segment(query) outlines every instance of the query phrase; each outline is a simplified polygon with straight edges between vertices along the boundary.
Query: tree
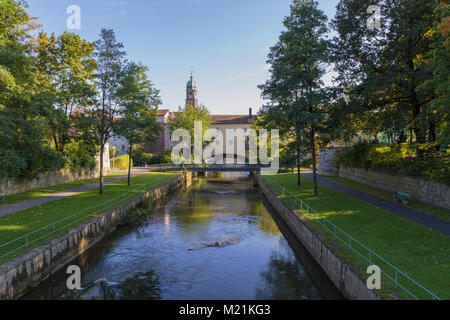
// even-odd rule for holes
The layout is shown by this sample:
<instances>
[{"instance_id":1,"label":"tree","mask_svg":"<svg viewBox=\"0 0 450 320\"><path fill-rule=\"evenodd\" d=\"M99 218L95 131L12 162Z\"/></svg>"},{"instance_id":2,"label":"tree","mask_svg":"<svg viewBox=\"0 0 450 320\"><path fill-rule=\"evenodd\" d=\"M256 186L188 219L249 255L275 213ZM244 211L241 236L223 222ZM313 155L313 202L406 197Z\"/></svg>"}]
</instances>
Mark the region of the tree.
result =
<instances>
[{"instance_id":1,"label":"tree","mask_svg":"<svg viewBox=\"0 0 450 320\"><path fill-rule=\"evenodd\" d=\"M64 160L45 142L45 133L47 129L45 115L49 113L51 105L47 96L40 90L37 81L32 52L30 31L38 27L34 20L25 11L26 5L25 1L4 0L0 2L0 134L0 176L31 178L41 171L48 169L62 168Z\"/></svg>"},{"instance_id":2,"label":"tree","mask_svg":"<svg viewBox=\"0 0 450 320\"><path fill-rule=\"evenodd\" d=\"M194 136L194 126L196 120L202 122L202 138L209 127L211 123L212 118L208 110L205 106L194 107L193 105L188 104L183 108L179 107L179 109L175 117L171 118L169 124L171 133L172 132L178 129L184 129L188 131L193 138Z\"/></svg>"},{"instance_id":3,"label":"tree","mask_svg":"<svg viewBox=\"0 0 450 320\"><path fill-rule=\"evenodd\" d=\"M91 118L96 120L96 132L100 146L100 164L99 193L103 195L103 165L105 145L109 138L113 136L116 125L116 120L123 108L121 104L121 98L119 94L122 82L125 76L125 68L127 64L124 58L123 44L116 41L115 32L111 30L102 29L100 35L100 39L95 42L95 50L94 55L97 60L97 67L95 77L99 98L91 109Z\"/></svg>"},{"instance_id":4,"label":"tree","mask_svg":"<svg viewBox=\"0 0 450 320\"><path fill-rule=\"evenodd\" d=\"M70 142L70 136L69 132L73 125L73 113L75 108L84 107L92 104L95 91L95 86L93 82L93 76L97 62L92 57L94 48L94 44L82 39L76 34L65 32L56 39L54 32L49 38L45 32L41 32L36 40L35 46L39 83L41 88L45 88L46 92L52 97L54 108L49 116L50 125L56 150L64 152L66 144Z\"/></svg>"},{"instance_id":5,"label":"tree","mask_svg":"<svg viewBox=\"0 0 450 320\"><path fill-rule=\"evenodd\" d=\"M159 96L159 92L148 79L146 73L149 69L141 64L137 65L132 62L127 69L127 75L122 79L121 88L118 93L123 107L120 119L117 124L116 134L126 138L129 143L129 157L128 186L131 182L131 171L133 151L133 147L138 144L152 144L158 139L160 131L164 128L157 122L157 108L161 103Z\"/></svg>"},{"instance_id":6,"label":"tree","mask_svg":"<svg viewBox=\"0 0 450 320\"><path fill-rule=\"evenodd\" d=\"M330 94L323 86L321 79L326 72L325 68L328 60L328 52L329 42L325 37L328 30L326 25L327 19L324 13L317 8L318 4L316 1L306 1L295 0L291 7L291 13L284 21L285 29L279 37L279 42L270 51L268 63L272 65L271 78L266 84L260 87L263 91L263 97L270 99L279 105L286 119L293 119L289 123L295 130L295 135L297 143L297 153L300 157L303 136L307 139L313 163L313 172L314 194L318 196L317 179L316 150L316 135L324 116L325 107L330 99ZM278 124L281 128L285 123ZM300 184L300 176L297 183Z\"/></svg>"},{"instance_id":7,"label":"tree","mask_svg":"<svg viewBox=\"0 0 450 320\"><path fill-rule=\"evenodd\" d=\"M450 4L441 1L434 11L435 17L435 21L433 29L434 34L434 42L432 46L432 50L429 54L433 71L433 77L423 84L422 88L431 95L435 97L430 105L430 109L437 123L437 127L440 131L439 137L439 143L444 146L450 146L450 96L449 91L450 75L448 70L450 70L450 42L449 38L450 32Z\"/></svg>"},{"instance_id":8,"label":"tree","mask_svg":"<svg viewBox=\"0 0 450 320\"><path fill-rule=\"evenodd\" d=\"M295 119L290 117L286 111L288 110L289 106L283 106L279 104L274 104L272 101L272 104L268 105L263 108L254 125L255 129L265 129L270 130L275 129L279 129L281 161L287 166L292 159L296 162L298 171L297 178L297 184L301 186L301 176L300 171L302 155L301 144L301 137L298 137L296 127L296 123ZM260 88L267 90L265 94L273 99L275 98L274 94L269 94L270 90L276 88L260 86ZM285 125L280 126L281 122Z\"/></svg>"},{"instance_id":9,"label":"tree","mask_svg":"<svg viewBox=\"0 0 450 320\"><path fill-rule=\"evenodd\" d=\"M430 141L435 139L435 122L429 106L433 96L421 89L422 84L431 78L432 72L427 56L432 44L433 9L436 5L436 0L425 1L417 0L341 0L338 5L336 17L331 24L338 34L334 39L334 50L333 55L336 68L339 75L336 79L342 88L345 88L348 102L341 107L341 118L348 123L352 117L359 119L362 130L375 134L380 131L391 131L405 137L408 130L414 132L416 141L420 143L426 142L427 134ZM379 28L368 28L367 21L371 15L367 10L369 6L377 4L380 9L382 22Z\"/></svg>"}]
</instances>

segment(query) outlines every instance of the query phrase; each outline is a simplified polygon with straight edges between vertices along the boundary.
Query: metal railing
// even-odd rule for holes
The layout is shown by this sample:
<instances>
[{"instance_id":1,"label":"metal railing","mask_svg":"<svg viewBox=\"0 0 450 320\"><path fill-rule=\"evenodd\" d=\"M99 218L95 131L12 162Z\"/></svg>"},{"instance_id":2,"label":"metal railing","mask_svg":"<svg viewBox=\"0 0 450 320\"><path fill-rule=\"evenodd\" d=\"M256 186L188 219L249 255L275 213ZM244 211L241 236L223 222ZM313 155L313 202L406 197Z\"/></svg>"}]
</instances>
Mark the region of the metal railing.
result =
<instances>
[{"instance_id":1,"label":"metal railing","mask_svg":"<svg viewBox=\"0 0 450 320\"><path fill-rule=\"evenodd\" d=\"M169 164L164 164L148 165L145 167L151 169L151 171L181 171L186 170L190 171L203 170L231 170L236 171L240 170L245 171L250 170L255 171L259 171L261 168L270 167L270 165L250 164L210 164L206 163L200 164L177 164L167 163Z\"/></svg>"},{"instance_id":2,"label":"metal railing","mask_svg":"<svg viewBox=\"0 0 450 320\"><path fill-rule=\"evenodd\" d=\"M400 288L407 294L414 299L419 300L418 294L411 293L412 287L419 290L424 297L430 296L432 300L441 300L438 296L420 284L369 248L337 226L298 197L294 195L288 190L272 179L267 176L263 179L268 182L268 183L277 194L285 198L295 207L306 213L308 218L311 217L330 235L341 242L345 246L362 258L371 265L377 265L380 267L382 274L392 281L395 288ZM381 264L389 270L385 271L386 270L379 265ZM406 286L405 282L409 284L409 289L404 286Z\"/></svg>"},{"instance_id":3,"label":"metal railing","mask_svg":"<svg viewBox=\"0 0 450 320\"><path fill-rule=\"evenodd\" d=\"M166 177L164 176L146 184L129 190L118 196L88 208L86 208L74 214L37 229L0 245L0 251L7 250L8 246L13 248L8 251L0 255L0 259L7 257L20 250L27 248L36 243L60 232L67 229L67 228L105 211L121 204L129 198L131 198L130 193L136 194L138 190L156 186Z\"/></svg>"}]
</instances>

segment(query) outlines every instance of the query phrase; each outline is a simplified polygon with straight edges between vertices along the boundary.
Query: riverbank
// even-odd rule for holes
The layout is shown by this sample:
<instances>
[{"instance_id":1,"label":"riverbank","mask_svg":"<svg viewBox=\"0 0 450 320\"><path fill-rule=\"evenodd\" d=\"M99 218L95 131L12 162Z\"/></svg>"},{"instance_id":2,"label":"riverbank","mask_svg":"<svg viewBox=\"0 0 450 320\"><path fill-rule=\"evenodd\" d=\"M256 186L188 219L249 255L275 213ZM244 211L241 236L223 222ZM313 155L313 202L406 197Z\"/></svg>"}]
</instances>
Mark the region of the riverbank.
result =
<instances>
[{"instance_id":1,"label":"riverbank","mask_svg":"<svg viewBox=\"0 0 450 320\"><path fill-rule=\"evenodd\" d=\"M165 182L161 182L158 186L149 186L145 190L141 190L137 196L135 193L133 198L127 199L126 203L120 205L115 208L104 211L93 218L88 222L74 228L46 244L24 253L17 257L11 262L7 262L0 266L0 299L15 299L21 296L30 288L35 286L56 272L62 267L100 241L107 235L114 231L119 223L129 212L133 210L143 201L148 198L159 199L171 191L189 186L191 182L191 174L188 173ZM78 203L83 200L78 199Z\"/></svg>"},{"instance_id":2,"label":"riverbank","mask_svg":"<svg viewBox=\"0 0 450 320\"><path fill-rule=\"evenodd\" d=\"M280 216L284 222L301 242L306 248L337 288L347 299L356 300L379 300L380 298L376 293L368 289L365 282L361 279L357 272L336 255L336 253L325 244L325 238L312 226L311 222L295 213L295 209L288 204L281 200L279 196L268 186L263 177L259 175L255 177L260 190L263 195Z\"/></svg>"},{"instance_id":3,"label":"riverbank","mask_svg":"<svg viewBox=\"0 0 450 320\"><path fill-rule=\"evenodd\" d=\"M309 225L309 229L324 235L322 242L335 249L336 255L344 262L353 267L362 280L367 278L366 269L369 264L377 264L382 270L382 289L379 293L383 298L392 299L399 297L403 299L432 299L433 295L425 289L427 289L443 300L449 295L446 286L448 282L448 273L445 269L448 264L448 253L449 237L414 222L395 215L387 211L323 186L319 186L320 197L313 196L312 181L303 178L301 187L296 186L296 175L280 174L272 176L263 176L275 185L282 186L289 194L274 190L279 201L298 207L291 198L301 200L317 211L318 215L306 210L295 210L296 214ZM382 260L372 253L370 257L368 248L386 260ZM350 241L348 234L359 241ZM336 236L334 226L340 227ZM394 280L398 281L396 287ZM417 285L411 279L419 283ZM390 265L385 262L389 261Z\"/></svg>"}]
</instances>

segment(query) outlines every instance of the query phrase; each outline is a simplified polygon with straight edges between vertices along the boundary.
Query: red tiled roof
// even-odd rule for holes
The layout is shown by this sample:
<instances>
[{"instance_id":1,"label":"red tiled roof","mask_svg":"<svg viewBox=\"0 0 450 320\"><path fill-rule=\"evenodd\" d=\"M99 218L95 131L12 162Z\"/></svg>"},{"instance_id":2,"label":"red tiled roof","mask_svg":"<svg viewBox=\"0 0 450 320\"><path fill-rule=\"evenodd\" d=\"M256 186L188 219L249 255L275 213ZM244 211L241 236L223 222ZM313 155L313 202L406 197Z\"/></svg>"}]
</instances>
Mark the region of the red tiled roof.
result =
<instances>
[{"instance_id":1,"label":"red tiled roof","mask_svg":"<svg viewBox=\"0 0 450 320\"><path fill-rule=\"evenodd\" d=\"M164 116L171 111L167 109L168 110L158 110L158 114L156 115L160 116Z\"/></svg>"},{"instance_id":2,"label":"red tiled roof","mask_svg":"<svg viewBox=\"0 0 450 320\"><path fill-rule=\"evenodd\" d=\"M257 116L239 115L212 115L212 124L251 124L257 120Z\"/></svg>"}]
</instances>

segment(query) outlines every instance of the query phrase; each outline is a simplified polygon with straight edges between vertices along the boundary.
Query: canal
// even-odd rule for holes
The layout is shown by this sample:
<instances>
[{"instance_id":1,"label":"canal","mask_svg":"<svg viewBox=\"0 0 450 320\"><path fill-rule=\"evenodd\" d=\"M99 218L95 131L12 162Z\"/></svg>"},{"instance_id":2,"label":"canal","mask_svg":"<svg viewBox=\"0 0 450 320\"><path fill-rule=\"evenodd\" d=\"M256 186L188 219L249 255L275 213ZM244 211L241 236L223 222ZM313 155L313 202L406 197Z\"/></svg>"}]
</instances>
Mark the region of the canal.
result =
<instances>
[{"instance_id":1,"label":"canal","mask_svg":"<svg viewBox=\"0 0 450 320\"><path fill-rule=\"evenodd\" d=\"M271 213L247 175L243 173L227 173L196 179L187 191L174 193L139 225L125 225L69 264L80 266L82 275L82 290L68 291L66 267L51 277L27 294L23 299L168 299L172 300L185 299L189 300L204 299L210 300L271 299L341 299L340 295L326 276L301 245L284 226L275 213Z\"/></svg>"}]
</instances>

